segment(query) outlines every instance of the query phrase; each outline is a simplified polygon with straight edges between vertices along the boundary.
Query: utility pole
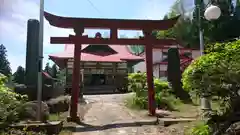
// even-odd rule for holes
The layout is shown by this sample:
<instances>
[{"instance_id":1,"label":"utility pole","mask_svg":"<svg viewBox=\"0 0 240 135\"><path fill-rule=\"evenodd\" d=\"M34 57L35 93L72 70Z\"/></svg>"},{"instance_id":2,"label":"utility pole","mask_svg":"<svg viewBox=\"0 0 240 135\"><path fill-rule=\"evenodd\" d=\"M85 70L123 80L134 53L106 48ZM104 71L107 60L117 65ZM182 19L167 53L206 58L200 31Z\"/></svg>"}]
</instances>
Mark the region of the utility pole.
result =
<instances>
[{"instance_id":1,"label":"utility pole","mask_svg":"<svg viewBox=\"0 0 240 135\"><path fill-rule=\"evenodd\" d=\"M38 73L38 77L37 92L38 90L37 95L38 106L37 111L37 120L40 121L41 121L41 117L42 103L42 67L43 51L43 27L44 19L43 21L44 13L44 0L40 0L40 13L39 20L40 24L39 29L39 52L38 67L39 65Z\"/></svg>"},{"instance_id":2,"label":"utility pole","mask_svg":"<svg viewBox=\"0 0 240 135\"><path fill-rule=\"evenodd\" d=\"M205 10L203 9L204 1L202 0L195 0L196 12L196 16L198 23L199 29L199 33L200 53L201 56L204 55L204 40L203 36L202 21L203 21L202 18L203 17L202 14L202 10ZM210 102L207 98L206 96L205 98L205 93L201 99L201 106L202 110L211 110L211 106Z\"/></svg>"}]
</instances>

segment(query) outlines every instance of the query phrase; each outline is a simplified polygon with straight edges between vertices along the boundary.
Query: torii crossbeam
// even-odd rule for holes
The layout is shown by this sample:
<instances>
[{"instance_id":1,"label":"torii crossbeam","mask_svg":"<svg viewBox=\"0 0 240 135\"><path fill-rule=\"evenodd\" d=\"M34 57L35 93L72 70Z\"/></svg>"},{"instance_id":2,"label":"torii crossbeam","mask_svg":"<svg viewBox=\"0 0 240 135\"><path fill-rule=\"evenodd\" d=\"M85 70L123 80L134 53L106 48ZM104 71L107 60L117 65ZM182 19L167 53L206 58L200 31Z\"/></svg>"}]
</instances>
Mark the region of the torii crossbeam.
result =
<instances>
[{"instance_id":1,"label":"torii crossbeam","mask_svg":"<svg viewBox=\"0 0 240 135\"><path fill-rule=\"evenodd\" d=\"M70 117L72 121L78 121L77 110L79 92L80 72L81 44L96 44L129 45L136 45L136 44L145 46L146 60L147 81L148 91L148 106L150 115L155 115L155 111L156 107L155 102L155 96L153 80L153 63L152 48L156 47L168 45L175 45L178 43L173 39L162 39L156 40L152 35L153 30L166 30L173 27L177 21L180 16L171 19L165 20L137 20L115 19L104 19L84 18L62 17L58 16L45 12L45 17L51 25L56 27L63 28L73 29L76 35L69 35L69 37L51 37L50 43L55 44L75 44L74 55L74 60L72 82L71 102L70 113ZM85 28L98 29L110 29L110 38L89 38L88 36L84 36L83 33ZM144 37L139 39L118 39L118 30L142 30L144 34Z\"/></svg>"}]
</instances>

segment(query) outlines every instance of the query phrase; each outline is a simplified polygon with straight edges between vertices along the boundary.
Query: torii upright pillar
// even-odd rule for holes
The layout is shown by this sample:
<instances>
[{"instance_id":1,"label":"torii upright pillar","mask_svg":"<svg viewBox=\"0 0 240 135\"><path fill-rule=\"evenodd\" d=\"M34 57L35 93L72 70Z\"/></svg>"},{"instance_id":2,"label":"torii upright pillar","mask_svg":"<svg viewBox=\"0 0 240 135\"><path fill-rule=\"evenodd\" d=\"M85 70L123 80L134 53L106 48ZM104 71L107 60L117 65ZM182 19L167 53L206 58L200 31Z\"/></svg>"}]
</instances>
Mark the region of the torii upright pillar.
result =
<instances>
[{"instance_id":1,"label":"torii upright pillar","mask_svg":"<svg viewBox=\"0 0 240 135\"><path fill-rule=\"evenodd\" d=\"M80 87L80 70L81 52L81 44L80 44L77 42L75 42L74 47L74 60L73 67L72 82L71 99L70 113L70 117L68 117L68 121L76 121L80 120L77 113L78 111L78 104L79 92L81 92ZM83 31L84 33L84 28L74 28L74 32L75 32L77 36L82 36Z\"/></svg>"},{"instance_id":2,"label":"torii upright pillar","mask_svg":"<svg viewBox=\"0 0 240 135\"><path fill-rule=\"evenodd\" d=\"M154 116L156 112L155 97L154 85L153 80L153 58L152 53L153 55L152 51L153 45L151 42L152 34L151 36L152 31L150 30L145 30L143 31L144 35L146 44L145 45L146 66L147 78L148 94L148 105L149 115L150 115Z\"/></svg>"}]
</instances>

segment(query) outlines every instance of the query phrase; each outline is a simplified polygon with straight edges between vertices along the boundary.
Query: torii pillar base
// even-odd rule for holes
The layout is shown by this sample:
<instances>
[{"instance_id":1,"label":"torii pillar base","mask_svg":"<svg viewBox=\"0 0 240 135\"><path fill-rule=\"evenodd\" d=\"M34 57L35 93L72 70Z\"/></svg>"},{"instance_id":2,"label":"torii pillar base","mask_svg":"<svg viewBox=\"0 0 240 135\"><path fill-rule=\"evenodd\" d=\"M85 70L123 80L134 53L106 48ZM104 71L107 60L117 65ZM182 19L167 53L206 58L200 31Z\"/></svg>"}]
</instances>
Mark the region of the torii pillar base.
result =
<instances>
[{"instance_id":1,"label":"torii pillar base","mask_svg":"<svg viewBox=\"0 0 240 135\"><path fill-rule=\"evenodd\" d=\"M67 122L70 122L81 123L81 119L82 120L79 116L74 117L68 116L67 118Z\"/></svg>"}]
</instances>

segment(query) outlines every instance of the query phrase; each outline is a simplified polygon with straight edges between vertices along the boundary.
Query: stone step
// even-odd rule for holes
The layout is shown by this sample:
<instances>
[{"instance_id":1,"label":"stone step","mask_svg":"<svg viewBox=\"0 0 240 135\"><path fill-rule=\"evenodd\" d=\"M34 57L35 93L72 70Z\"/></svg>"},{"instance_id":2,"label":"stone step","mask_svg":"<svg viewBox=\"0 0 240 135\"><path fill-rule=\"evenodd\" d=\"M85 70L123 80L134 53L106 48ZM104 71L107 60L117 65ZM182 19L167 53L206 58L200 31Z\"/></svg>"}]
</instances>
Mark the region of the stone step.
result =
<instances>
[{"instance_id":1,"label":"stone step","mask_svg":"<svg viewBox=\"0 0 240 135\"><path fill-rule=\"evenodd\" d=\"M158 118L158 124L162 126L170 126L170 125L179 123L188 122L196 121L198 119L190 118Z\"/></svg>"}]
</instances>

